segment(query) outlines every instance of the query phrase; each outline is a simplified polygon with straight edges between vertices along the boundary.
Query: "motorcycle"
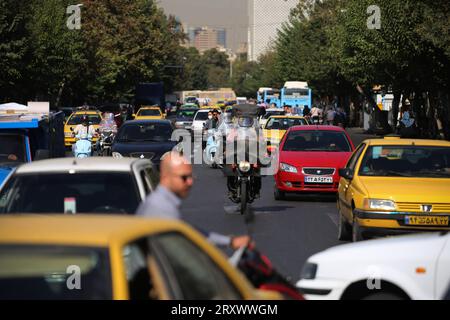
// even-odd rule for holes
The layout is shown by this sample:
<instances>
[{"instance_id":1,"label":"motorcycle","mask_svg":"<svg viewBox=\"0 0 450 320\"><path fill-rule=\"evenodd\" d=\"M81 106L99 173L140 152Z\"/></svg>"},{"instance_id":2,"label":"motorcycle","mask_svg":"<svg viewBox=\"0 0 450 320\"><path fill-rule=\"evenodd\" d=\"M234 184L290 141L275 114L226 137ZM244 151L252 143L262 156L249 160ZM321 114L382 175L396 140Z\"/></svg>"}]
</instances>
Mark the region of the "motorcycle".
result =
<instances>
[{"instance_id":1,"label":"motorcycle","mask_svg":"<svg viewBox=\"0 0 450 320\"><path fill-rule=\"evenodd\" d=\"M295 286L295 285L290 282L289 279L279 273L273 266L268 257L260 253L257 249L252 246L246 246L239 249L230 257L229 262L240 270L252 284L256 288L260 290L266 290L278 292L287 300L305 300L303 296Z\"/></svg>"},{"instance_id":2,"label":"motorcycle","mask_svg":"<svg viewBox=\"0 0 450 320\"><path fill-rule=\"evenodd\" d=\"M206 162L210 167L214 169L218 167L218 165L216 161L216 155L218 151L219 145L219 141L217 136L216 135L216 130L210 130L204 151L204 158Z\"/></svg>"},{"instance_id":3,"label":"motorcycle","mask_svg":"<svg viewBox=\"0 0 450 320\"><path fill-rule=\"evenodd\" d=\"M108 130L104 130L100 132L100 134L99 139L97 144L98 144L97 148L99 155L104 156L109 156L112 154L111 149L116 133L113 131Z\"/></svg>"},{"instance_id":4,"label":"motorcycle","mask_svg":"<svg viewBox=\"0 0 450 320\"><path fill-rule=\"evenodd\" d=\"M92 142L91 144L92 137L91 135L83 134L78 134L76 137L77 140L73 148L73 154L75 158L84 158L91 157L92 155Z\"/></svg>"}]
</instances>

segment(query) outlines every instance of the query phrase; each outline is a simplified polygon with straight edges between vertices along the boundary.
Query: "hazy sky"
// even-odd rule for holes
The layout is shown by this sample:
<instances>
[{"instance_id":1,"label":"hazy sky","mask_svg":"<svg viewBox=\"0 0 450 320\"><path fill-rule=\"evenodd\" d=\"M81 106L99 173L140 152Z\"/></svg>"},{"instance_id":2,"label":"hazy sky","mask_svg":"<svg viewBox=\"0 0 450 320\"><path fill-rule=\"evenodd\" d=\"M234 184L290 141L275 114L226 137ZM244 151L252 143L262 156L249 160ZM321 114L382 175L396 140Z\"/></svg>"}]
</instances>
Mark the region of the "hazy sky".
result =
<instances>
[{"instance_id":1,"label":"hazy sky","mask_svg":"<svg viewBox=\"0 0 450 320\"><path fill-rule=\"evenodd\" d=\"M227 46L234 50L238 48L240 44L247 41L247 0L157 0L160 6L165 10L166 14L170 14L174 15L180 19L182 23L186 23L190 26L197 27L205 26L227 28Z\"/></svg>"}]
</instances>

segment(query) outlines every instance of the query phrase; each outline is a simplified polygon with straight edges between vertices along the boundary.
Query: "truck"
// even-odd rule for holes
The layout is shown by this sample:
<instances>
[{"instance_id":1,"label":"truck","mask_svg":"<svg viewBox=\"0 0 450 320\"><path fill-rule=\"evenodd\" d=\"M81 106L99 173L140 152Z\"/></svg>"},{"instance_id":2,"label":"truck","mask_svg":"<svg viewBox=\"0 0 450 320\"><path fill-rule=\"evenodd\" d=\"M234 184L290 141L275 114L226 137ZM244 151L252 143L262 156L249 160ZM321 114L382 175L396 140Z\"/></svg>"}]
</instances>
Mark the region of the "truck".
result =
<instances>
[{"instance_id":1,"label":"truck","mask_svg":"<svg viewBox=\"0 0 450 320\"><path fill-rule=\"evenodd\" d=\"M11 103L0 105L0 186L6 178L18 165L36 160L50 158L65 157L64 132L64 122L65 116L62 111L56 112L50 112L48 103L29 103L28 106Z\"/></svg>"},{"instance_id":2,"label":"truck","mask_svg":"<svg viewBox=\"0 0 450 320\"><path fill-rule=\"evenodd\" d=\"M143 106L159 106L164 113L166 105L165 98L164 82L155 82L153 83L140 83L136 86L135 99L135 112L137 113L139 109Z\"/></svg>"}]
</instances>

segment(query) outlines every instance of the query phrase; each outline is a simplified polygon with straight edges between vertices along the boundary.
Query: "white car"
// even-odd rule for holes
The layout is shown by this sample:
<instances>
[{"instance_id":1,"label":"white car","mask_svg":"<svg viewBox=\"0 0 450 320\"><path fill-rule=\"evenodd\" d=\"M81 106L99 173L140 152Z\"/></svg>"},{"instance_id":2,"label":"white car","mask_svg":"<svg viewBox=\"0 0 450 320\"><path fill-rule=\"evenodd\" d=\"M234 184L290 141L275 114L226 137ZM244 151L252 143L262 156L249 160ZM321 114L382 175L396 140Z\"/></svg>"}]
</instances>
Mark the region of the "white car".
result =
<instances>
[{"instance_id":1,"label":"white car","mask_svg":"<svg viewBox=\"0 0 450 320\"><path fill-rule=\"evenodd\" d=\"M208 113L212 110L208 109L201 109L199 110L198 110L194 117L192 125L192 130L203 130L205 124L208 119Z\"/></svg>"},{"instance_id":2,"label":"white car","mask_svg":"<svg viewBox=\"0 0 450 320\"><path fill-rule=\"evenodd\" d=\"M332 300L363 299L404 299L423 300L442 299L449 288L450 282L450 233L426 233L420 234L394 237L337 246L314 255L309 258L303 269L301 279L296 285L308 299Z\"/></svg>"},{"instance_id":3,"label":"white car","mask_svg":"<svg viewBox=\"0 0 450 320\"><path fill-rule=\"evenodd\" d=\"M271 116L285 115L285 111L281 108L268 108L270 109L266 109L266 112L264 116L260 117L259 122L261 128L264 128L268 120Z\"/></svg>"},{"instance_id":4,"label":"white car","mask_svg":"<svg viewBox=\"0 0 450 320\"><path fill-rule=\"evenodd\" d=\"M0 214L19 214L30 213L45 214L49 213L54 214L97 213L133 214L141 202L156 188L158 181L158 175L149 160L129 158L90 157L85 159L65 158L36 161L18 167L7 179L0 190Z\"/></svg>"}]
</instances>

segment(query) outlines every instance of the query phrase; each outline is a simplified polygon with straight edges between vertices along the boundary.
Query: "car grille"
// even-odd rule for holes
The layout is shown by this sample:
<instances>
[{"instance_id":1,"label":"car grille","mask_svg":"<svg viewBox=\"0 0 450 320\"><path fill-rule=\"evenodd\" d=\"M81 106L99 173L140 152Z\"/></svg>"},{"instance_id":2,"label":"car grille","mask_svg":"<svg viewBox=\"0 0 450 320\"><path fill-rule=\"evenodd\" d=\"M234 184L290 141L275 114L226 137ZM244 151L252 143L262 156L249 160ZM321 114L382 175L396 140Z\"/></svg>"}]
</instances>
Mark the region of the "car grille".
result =
<instances>
[{"instance_id":1,"label":"car grille","mask_svg":"<svg viewBox=\"0 0 450 320\"><path fill-rule=\"evenodd\" d=\"M421 206L424 205L432 205L432 209L431 212L436 213L449 213L450 211L450 203L445 204L439 203L411 203L397 202L397 207L399 211L406 212L423 212Z\"/></svg>"},{"instance_id":2,"label":"car grille","mask_svg":"<svg viewBox=\"0 0 450 320\"><path fill-rule=\"evenodd\" d=\"M319 189L333 189L338 187L338 183L322 183L324 184L308 183L300 182L296 181L298 182L289 182L291 183L293 188L300 188Z\"/></svg>"},{"instance_id":3,"label":"car grille","mask_svg":"<svg viewBox=\"0 0 450 320\"><path fill-rule=\"evenodd\" d=\"M334 175L336 169L334 168L303 168L303 173L309 175L315 175L319 176L324 175Z\"/></svg>"},{"instance_id":4,"label":"car grille","mask_svg":"<svg viewBox=\"0 0 450 320\"><path fill-rule=\"evenodd\" d=\"M155 154L156 153L148 152L143 152L139 153L130 153L130 157L135 158L149 159L152 160L154 158Z\"/></svg>"}]
</instances>

